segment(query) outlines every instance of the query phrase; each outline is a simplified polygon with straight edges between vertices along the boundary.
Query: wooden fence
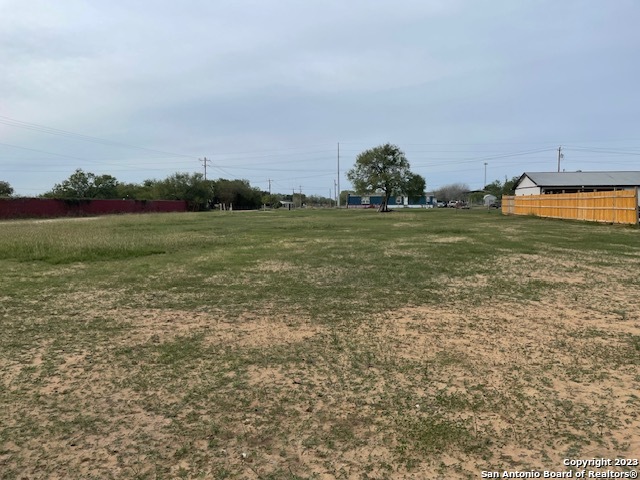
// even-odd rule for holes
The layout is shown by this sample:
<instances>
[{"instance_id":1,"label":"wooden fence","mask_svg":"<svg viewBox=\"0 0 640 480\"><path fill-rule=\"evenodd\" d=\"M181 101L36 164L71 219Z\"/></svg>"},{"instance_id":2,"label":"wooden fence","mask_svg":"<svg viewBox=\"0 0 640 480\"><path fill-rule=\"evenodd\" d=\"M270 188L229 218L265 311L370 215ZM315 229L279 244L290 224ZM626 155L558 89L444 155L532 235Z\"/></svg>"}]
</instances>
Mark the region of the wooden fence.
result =
<instances>
[{"instance_id":1,"label":"wooden fence","mask_svg":"<svg viewBox=\"0 0 640 480\"><path fill-rule=\"evenodd\" d=\"M502 214L533 215L541 217L582 220L609 223L630 224L637 225L639 220L638 201L638 189L624 190L560 194L529 195L502 197Z\"/></svg>"}]
</instances>

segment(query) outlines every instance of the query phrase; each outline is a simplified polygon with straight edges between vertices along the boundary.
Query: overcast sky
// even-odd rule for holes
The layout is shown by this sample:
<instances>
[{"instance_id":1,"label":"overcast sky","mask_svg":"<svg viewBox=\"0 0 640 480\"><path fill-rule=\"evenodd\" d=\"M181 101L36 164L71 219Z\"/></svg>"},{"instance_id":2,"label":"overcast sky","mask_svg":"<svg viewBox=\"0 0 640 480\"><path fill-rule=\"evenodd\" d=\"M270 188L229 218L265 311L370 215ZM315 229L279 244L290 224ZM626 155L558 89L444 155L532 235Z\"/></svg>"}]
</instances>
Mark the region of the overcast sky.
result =
<instances>
[{"instance_id":1,"label":"overcast sky","mask_svg":"<svg viewBox=\"0 0 640 480\"><path fill-rule=\"evenodd\" d=\"M426 177L428 190L459 181L481 189L486 171L487 182L531 171L556 171L558 146L564 146L563 170L640 170L640 3L636 0L405 0L387 1L365 0L209 0L205 1L121 0L0 0L0 180L8 181L20 195L40 195L68 177L77 168L138 183L148 178L163 178L175 172L203 172L199 158L211 158L208 178L246 178L256 187L286 193L301 186L304 193L328 196L337 177L337 146L340 142L341 189L349 188L344 174L360 151L391 141L405 151L414 171Z\"/></svg>"}]
</instances>

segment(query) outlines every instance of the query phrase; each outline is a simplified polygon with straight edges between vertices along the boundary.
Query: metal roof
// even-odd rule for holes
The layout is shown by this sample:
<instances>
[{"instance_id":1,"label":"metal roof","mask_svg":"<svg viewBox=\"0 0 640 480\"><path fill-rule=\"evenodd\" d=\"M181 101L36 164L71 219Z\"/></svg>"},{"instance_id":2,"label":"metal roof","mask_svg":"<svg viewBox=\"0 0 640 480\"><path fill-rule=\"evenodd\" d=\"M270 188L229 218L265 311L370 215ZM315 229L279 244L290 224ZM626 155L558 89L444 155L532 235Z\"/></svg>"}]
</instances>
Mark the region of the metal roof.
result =
<instances>
[{"instance_id":1,"label":"metal roof","mask_svg":"<svg viewBox=\"0 0 640 480\"><path fill-rule=\"evenodd\" d=\"M640 186L640 171L604 171L600 172L526 172L520 177L519 184L525 176L529 177L538 187L621 187Z\"/></svg>"}]
</instances>

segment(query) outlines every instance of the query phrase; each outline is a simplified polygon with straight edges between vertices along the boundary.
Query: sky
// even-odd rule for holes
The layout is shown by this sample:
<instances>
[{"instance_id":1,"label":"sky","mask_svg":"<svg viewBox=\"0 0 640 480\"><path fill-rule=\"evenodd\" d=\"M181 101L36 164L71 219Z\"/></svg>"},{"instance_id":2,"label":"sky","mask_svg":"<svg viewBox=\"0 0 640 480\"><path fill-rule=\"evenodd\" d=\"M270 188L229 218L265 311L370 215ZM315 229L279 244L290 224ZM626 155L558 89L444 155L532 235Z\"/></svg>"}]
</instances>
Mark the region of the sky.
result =
<instances>
[{"instance_id":1,"label":"sky","mask_svg":"<svg viewBox=\"0 0 640 480\"><path fill-rule=\"evenodd\" d=\"M208 158L207 178L246 179L262 190L332 196L339 182L340 190L351 188L345 175L361 151L389 142L403 149L413 171L425 177L429 192L451 183L465 183L472 189L526 172L558 171L558 147L562 146L561 170L640 170L640 28L640 3L636 0L384 0L180 0L90 0L0 0L0 180L8 181L20 196L35 196L50 190L78 168L100 175L109 174L126 183L160 179L177 172L204 172L202 158Z\"/></svg>"}]
</instances>

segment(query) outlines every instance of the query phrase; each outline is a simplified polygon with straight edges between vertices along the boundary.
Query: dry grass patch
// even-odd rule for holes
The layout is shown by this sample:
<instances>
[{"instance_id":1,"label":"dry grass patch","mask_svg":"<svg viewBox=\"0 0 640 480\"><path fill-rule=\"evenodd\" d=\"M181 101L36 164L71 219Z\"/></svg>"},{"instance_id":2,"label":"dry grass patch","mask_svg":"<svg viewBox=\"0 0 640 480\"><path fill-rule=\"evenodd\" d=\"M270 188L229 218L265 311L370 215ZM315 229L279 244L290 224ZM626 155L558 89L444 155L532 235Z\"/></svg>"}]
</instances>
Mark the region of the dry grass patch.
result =
<instances>
[{"instance_id":1,"label":"dry grass patch","mask_svg":"<svg viewBox=\"0 0 640 480\"><path fill-rule=\"evenodd\" d=\"M282 261L274 261L270 260L268 261L264 261L259 263L257 267L257 271L272 273L286 273L294 271L300 268L290 262Z\"/></svg>"},{"instance_id":2,"label":"dry grass patch","mask_svg":"<svg viewBox=\"0 0 640 480\"><path fill-rule=\"evenodd\" d=\"M440 236L436 237L430 238L428 240L429 243L444 244L463 242L468 242L471 240L467 237L461 236Z\"/></svg>"}]
</instances>

